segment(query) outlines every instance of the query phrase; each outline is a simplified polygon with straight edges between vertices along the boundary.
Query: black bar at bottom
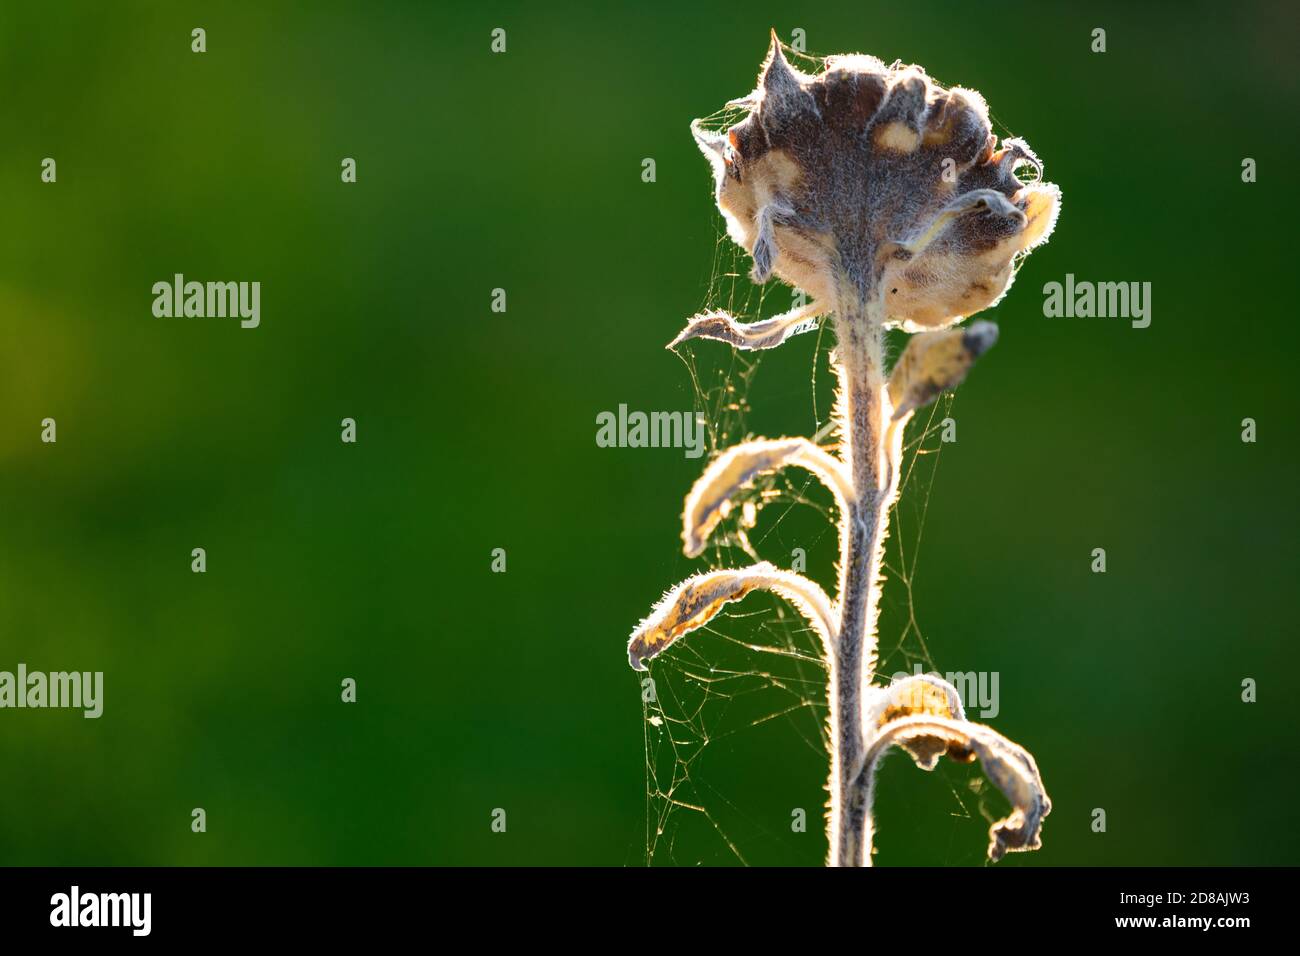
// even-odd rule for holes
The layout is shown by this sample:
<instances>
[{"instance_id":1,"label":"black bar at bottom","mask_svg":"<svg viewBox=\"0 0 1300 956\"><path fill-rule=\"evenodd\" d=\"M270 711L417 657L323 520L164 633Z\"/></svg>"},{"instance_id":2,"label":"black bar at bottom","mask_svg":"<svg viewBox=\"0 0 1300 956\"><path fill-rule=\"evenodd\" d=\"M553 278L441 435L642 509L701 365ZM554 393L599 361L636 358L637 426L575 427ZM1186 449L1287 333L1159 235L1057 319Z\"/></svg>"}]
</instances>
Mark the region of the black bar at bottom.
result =
<instances>
[{"instance_id":1,"label":"black bar at bottom","mask_svg":"<svg viewBox=\"0 0 1300 956\"><path fill-rule=\"evenodd\" d=\"M866 941L897 936L935 943L978 938L998 946L1105 936L1185 940L1194 935L1228 944L1255 930L1282 932L1289 925L1287 905L1294 869L1108 869L993 867L961 870L877 869L862 872L799 870L656 870L360 868L352 869L217 868L213 869L85 868L0 870L0 922L6 942L36 937L93 946L115 940L212 943L281 938L330 944L388 940L419 933L432 944L464 929L489 942L500 934L527 933L539 942L606 937L609 944L700 939L679 934L698 928L704 939L732 941L787 932L806 942L822 934L843 932L846 917Z\"/></svg>"}]
</instances>

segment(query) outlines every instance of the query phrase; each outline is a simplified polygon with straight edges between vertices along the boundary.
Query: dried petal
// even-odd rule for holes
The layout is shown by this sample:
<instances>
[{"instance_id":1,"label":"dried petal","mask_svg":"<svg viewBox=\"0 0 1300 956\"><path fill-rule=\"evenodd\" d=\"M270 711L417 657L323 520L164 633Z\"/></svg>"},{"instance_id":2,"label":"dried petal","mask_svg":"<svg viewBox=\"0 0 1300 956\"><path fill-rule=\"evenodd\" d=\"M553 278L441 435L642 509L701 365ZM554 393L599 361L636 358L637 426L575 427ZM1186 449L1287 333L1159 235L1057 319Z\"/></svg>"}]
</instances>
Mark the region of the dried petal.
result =
<instances>
[{"instance_id":1,"label":"dried petal","mask_svg":"<svg viewBox=\"0 0 1300 956\"><path fill-rule=\"evenodd\" d=\"M687 495L683 518L683 537L685 553L692 558L701 553L711 532L730 511L732 498L755 477L791 465L803 467L821 479L833 493L842 512L850 493L848 480L843 464L807 439L792 438L769 441L763 440L747 442L729 449L712 462Z\"/></svg>"},{"instance_id":2,"label":"dried petal","mask_svg":"<svg viewBox=\"0 0 1300 956\"><path fill-rule=\"evenodd\" d=\"M786 599L807 618L829 649L833 625L830 602L817 584L796 574L780 570L765 561L744 569L715 570L692 576L667 592L634 631L628 645L629 662L634 669L644 670L646 661L656 656L677 639L709 622L730 602L740 600L755 589L767 589Z\"/></svg>"},{"instance_id":3,"label":"dried petal","mask_svg":"<svg viewBox=\"0 0 1300 956\"><path fill-rule=\"evenodd\" d=\"M955 388L962 382L974 361L997 342L998 327L990 322L976 322L966 327L919 334L913 337L896 363L889 379L889 397L894 410L892 419L897 420L934 400L941 392Z\"/></svg>"},{"instance_id":4,"label":"dried petal","mask_svg":"<svg viewBox=\"0 0 1300 956\"><path fill-rule=\"evenodd\" d=\"M868 746L863 764L870 802L875 769L885 752L894 744L904 746L921 769L932 770L943 753L963 763L978 759L988 777L1011 803L1013 812L990 826L989 859L996 862L1007 853L1040 849L1042 820L1051 812L1051 804L1034 759L1027 751L986 726L962 720L924 714L900 717L884 725Z\"/></svg>"}]
</instances>

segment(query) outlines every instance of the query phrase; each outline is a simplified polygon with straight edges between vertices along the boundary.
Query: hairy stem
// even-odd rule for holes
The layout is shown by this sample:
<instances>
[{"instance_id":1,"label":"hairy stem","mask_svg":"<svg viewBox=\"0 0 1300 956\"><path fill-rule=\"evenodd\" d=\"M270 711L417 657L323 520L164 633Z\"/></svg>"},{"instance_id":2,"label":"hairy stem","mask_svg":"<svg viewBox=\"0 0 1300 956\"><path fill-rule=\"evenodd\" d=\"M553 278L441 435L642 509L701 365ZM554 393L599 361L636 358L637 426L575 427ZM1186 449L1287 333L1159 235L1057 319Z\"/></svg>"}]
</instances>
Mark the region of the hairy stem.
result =
<instances>
[{"instance_id":1,"label":"hairy stem","mask_svg":"<svg viewBox=\"0 0 1300 956\"><path fill-rule=\"evenodd\" d=\"M889 410L882 365L883 330L879 318L866 296L847 290L841 295L837 313L839 398L836 413L844 456L849 467L852 495L842 519L839 576L839 619L829 685L832 754L829 833L831 866L862 866L870 863L870 839L866 791L856 783L864 753L863 688L870 680L875 667L879 576L893 477L887 438Z\"/></svg>"}]
</instances>

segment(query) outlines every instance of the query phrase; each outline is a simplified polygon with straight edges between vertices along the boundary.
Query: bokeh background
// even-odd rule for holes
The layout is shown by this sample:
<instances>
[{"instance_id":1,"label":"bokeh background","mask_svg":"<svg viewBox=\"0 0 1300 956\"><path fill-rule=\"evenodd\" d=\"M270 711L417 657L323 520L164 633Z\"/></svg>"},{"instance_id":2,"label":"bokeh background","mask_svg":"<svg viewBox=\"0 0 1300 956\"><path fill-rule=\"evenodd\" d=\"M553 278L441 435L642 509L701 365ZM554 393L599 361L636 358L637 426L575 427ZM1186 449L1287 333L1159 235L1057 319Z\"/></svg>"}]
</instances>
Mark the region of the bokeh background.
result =
<instances>
[{"instance_id":1,"label":"bokeh background","mask_svg":"<svg viewBox=\"0 0 1300 956\"><path fill-rule=\"evenodd\" d=\"M863 51L922 64L939 80L982 90L1003 132L1027 137L1066 196L1059 228L993 312L1003 337L948 407L960 431L925 484L924 521L897 534L922 560L885 609L886 644L912 606L937 669L999 671L1002 710L991 724L1035 753L1054 802L1042 850L1002 864L1297 864L1297 628L1295 323L1296 13L1280 4L1037 5L1022 12L948 3L656 4L5 3L0 28L0 183L0 670L103 670L106 702L99 721L72 711L0 711L0 864L629 864L820 863L824 771L815 694L784 717L775 696L707 745L693 793L716 818L681 809L662 838L647 835L647 713L623 650L629 630L667 586L704 565L679 553L680 500L702 466L676 450L597 448L598 411L690 409L721 382L734 381L748 433L811 434L826 416L828 336L807 335L766 356L740 380L723 345L701 345L683 362L662 345L717 293L729 256L688 122L750 89L771 28L806 31L809 52ZM896 756L881 775L879 862L981 866L992 799L965 767L924 775ZM262 282L262 325L152 317L150 285L179 271L191 278ZM1153 283L1153 323L1042 317L1042 285L1070 272L1080 279ZM815 506L762 510L754 540L778 564L805 545L813 574L830 587L834 542ZM780 621L780 608L755 596L717 629L745 641ZM357 158L358 183L340 183L341 158ZM340 443L341 418L357 419L358 444ZM207 548L208 573L190 573L191 548ZM1092 548L1107 548L1108 573L1089 573ZM771 289L763 313L787 307L789 290ZM42 418L58 420L58 444L40 443ZM339 702L342 678L358 680L358 703ZM190 832L191 808L207 810L208 833ZM45 156L58 160L57 185L38 178ZM492 28L507 29L507 53L489 52ZM202 26L209 52L190 53L190 29ZM1258 160L1259 182L1241 182L1242 158ZM1089 51L1092 28L1107 29L1107 53ZM808 833L789 830L796 807L809 809ZM1258 443L1239 440L1246 416L1258 420ZM1258 680L1258 703L1240 702L1246 677ZM496 287L507 289L507 313L488 309ZM489 571L496 547L508 553L506 574ZM493 809L507 810L507 833L490 830ZM1092 832L1093 809L1106 809L1107 833Z\"/></svg>"}]
</instances>

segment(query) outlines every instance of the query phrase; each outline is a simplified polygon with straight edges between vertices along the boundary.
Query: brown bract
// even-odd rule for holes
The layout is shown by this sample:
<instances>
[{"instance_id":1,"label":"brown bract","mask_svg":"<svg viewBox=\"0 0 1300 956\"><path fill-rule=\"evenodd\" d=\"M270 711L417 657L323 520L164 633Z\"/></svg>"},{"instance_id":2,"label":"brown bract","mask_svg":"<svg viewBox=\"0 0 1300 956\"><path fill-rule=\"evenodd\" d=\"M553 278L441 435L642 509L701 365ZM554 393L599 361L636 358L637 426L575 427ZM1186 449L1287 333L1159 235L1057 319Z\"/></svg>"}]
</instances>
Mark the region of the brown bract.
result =
<instances>
[{"instance_id":1,"label":"brown bract","mask_svg":"<svg viewBox=\"0 0 1300 956\"><path fill-rule=\"evenodd\" d=\"M1010 284L1015 258L1044 241L1053 228L1061 200L1058 188L1041 180L1042 165L1025 142L1011 138L1000 144L991 132L987 106L978 92L936 85L919 66L890 66L869 55L828 56L821 74L808 76L789 65L774 34L756 91L733 104L749 109L749 116L723 133L705 131L697 120L692 131L715 170L717 204L727 220L730 236L752 254L757 282L774 275L824 301L833 302L845 282L863 298L879 296L886 324L917 330L944 327L996 302ZM1016 172L1025 165L1033 169L1033 180L1025 183Z\"/></svg>"}]
</instances>

